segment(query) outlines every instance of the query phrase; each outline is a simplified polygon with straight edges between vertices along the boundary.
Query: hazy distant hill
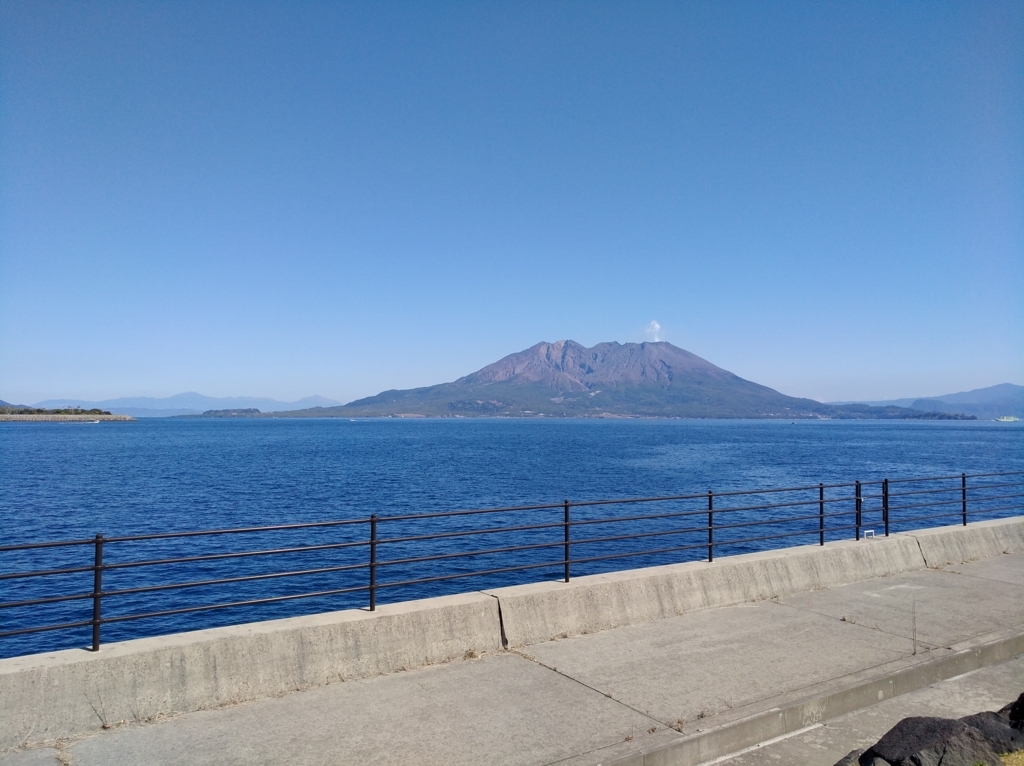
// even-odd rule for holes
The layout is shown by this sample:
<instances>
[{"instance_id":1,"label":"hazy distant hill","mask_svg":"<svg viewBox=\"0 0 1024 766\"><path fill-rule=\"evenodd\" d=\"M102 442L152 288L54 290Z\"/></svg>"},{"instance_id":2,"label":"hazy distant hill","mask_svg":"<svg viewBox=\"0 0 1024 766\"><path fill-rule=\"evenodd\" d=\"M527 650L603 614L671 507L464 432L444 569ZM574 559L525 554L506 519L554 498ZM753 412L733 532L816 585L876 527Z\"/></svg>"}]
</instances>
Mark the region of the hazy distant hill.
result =
<instances>
[{"instance_id":1,"label":"hazy distant hill","mask_svg":"<svg viewBox=\"0 0 1024 766\"><path fill-rule=\"evenodd\" d=\"M1024 386L1005 383L989 387L935 397L928 397L877 402L865 402L870 405L910 407L917 410L925 410L941 412L954 412L970 414L983 419L992 419L1010 414L1024 419Z\"/></svg>"},{"instance_id":2,"label":"hazy distant hill","mask_svg":"<svg viewBox=\"0 0 1024 766\"><path fill-rule=\"evenodd\" d=\"M106 400L97 402L73 399L53 399L38 403L34 406L47 408L73 406L88 409L96 407L120 414L125 414L137 417L165 417L185 415L197 415L210 410L258 409L264 411L288 411L320 406L339 406L338 401L318 396L307 397L294 402L285 402L267 398L245 397L232 397L218 398L205 396L194 392L187 392L166 398L134 397Z\"/></svg>"},{"instance_id":3,"label":"hazy distant hill","mask_svg":"<svg viewBox=\"0 0 1024 766\"><path fill-rule=\"evenodd\" d=\"M571 416L725 417L778 418L838 417L850 418L951 417L892 407L883 408L855 405L840 407L787 396L772 389L741 378L689 352L665 342L632 344L602 343L589 349L571 340L540 344L511 355L453 382L417 389L388 391L344 405L289 412L288 416Z\"/></svg>"}]
</instances>

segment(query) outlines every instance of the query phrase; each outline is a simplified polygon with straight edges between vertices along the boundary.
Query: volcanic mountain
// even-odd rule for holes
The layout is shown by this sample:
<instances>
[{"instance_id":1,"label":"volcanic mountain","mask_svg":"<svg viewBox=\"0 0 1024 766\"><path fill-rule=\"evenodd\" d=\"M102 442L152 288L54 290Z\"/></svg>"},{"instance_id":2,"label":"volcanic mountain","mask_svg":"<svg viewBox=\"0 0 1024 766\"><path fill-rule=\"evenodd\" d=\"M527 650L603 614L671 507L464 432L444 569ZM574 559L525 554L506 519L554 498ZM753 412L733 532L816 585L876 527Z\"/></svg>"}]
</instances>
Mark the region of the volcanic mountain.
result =
<instances>
[{"instance_id":1,"label":"volcanic mountain","mask_svg":"<svg viewBox=\"0 0 1024 766\"><path fill-rule=\"evenodd\" d=\"M937 415L896 407L872 407L865 405L825 405L812 400L790 397L742 378L670 343L601 343L589 348L570 340L541 344L508 356L454 382L407 390L392 390L338 407L321 407L286 413L287 417L315 416L416 416L695 417L700 418L933 417Z\"/></svg>"}]
</instances>

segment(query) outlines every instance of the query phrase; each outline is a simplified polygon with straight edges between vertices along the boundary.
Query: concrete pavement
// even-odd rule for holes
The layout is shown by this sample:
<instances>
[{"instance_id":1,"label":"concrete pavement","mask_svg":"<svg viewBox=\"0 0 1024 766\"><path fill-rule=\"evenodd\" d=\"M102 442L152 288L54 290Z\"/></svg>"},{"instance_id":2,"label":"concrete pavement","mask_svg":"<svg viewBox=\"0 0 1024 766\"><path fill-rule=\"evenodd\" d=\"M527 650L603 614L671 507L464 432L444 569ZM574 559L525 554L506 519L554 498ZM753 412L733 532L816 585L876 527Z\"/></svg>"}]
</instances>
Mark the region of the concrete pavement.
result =
<instances>
[{"instance_id":1,"label":"concrete pavement","mask_svg":"<svg viewBox=\"0 0 1024 766\"><path fill-rule=\"evenodd\" d=\"M0 754L0 766L156 764L545 764L686 763L685 745L714 734L723 743L742 723L808 699L840 698L845 689L919 669L921 674L973 646L1023 646L1015 637L1024 634L1024 553L912 572L736 606L709 610L472 657L410 671L349 681L245 704L185 714L145 723L112 723L111 730L51 747ZM1000 706L1024 690L1024 660L1012 660L953 681L925 687L840 718L811 722L815 729L734 758L730 763L831 763L867 739L874 740L904 714L903 702L959 715ZM958 683L957 702L944 689Z\"/></svg>"},{"instance_id":2,"label":"concrete pavement","mask_svg":"<svg viewBox=\"0 0 1024 766\"><path fill-rule=\"evenodd\" d=\"M958 718L985 710L997 710L1024 691L1024 656L1013 660L946 680L811 727L806 731L779 741L757 747L739 755L719 761L720 766L760 766L764 764L799 764L807 766L831 766L853 749L865 749L873 744L902 718L910 716L926 716Z\"/></svg>"}]
</instances>

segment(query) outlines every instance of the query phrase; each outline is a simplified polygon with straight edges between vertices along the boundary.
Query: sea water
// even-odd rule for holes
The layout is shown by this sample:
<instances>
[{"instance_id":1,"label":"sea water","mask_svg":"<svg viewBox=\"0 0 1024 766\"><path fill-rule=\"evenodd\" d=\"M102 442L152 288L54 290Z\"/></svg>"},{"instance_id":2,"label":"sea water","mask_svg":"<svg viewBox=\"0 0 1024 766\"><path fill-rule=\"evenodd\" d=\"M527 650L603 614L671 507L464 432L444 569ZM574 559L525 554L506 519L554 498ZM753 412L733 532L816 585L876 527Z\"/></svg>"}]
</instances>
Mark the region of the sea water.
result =
<instances>
[{"instance_id":1,"label":"sea water","mask_svg":"<svg viewBox=\"0 0 1024 766\"><path fill-rule=\"evenodd\" d=\"M965 421L839 421L444 419L146 419L127 423L0 423L0 544L116 536L427 513L461 509L796 486L1024 469L1024 428L1019 424ZM555 561L563 554L547 544L561 538L561 508L529 515L469 516L380 525L382 537L474 530L483 526L540 525L513 535L458 537L437 544L414 540L380 547L382 561L530 543L538 548L452 561L398 564L379 571L380 581L429 580L378 593L381 602L557 577L560 565L446 581L429 581L431 576ZM105 572L104 591L366 562L365 548L343 548L271 557L219 559ZM306 576L105 598L104 616L170 609L365 585L365 568ZM198 556L255 549L321 545L366 539L368 529L357 527L317 528L256 539L244 535L177 539L106 546L106 562ZM122 622L103 627L105 641L364 605L365 591L323 597ZM91 572L28 580L0 580L0 602L90 591ZM0 554L0 573L91 564L92 546ZM83 600L50 606L0 610L0 632L23 626L89 619L92 601ZM0 639L0 656L83 644L88 628ZM657 555L589 562L574 568L574 575L701 558L707 551L696 548ZM639 520L613 526L573 529L573 537L599 537L655 529L654 522ZM659 536L646 541L610 541L591 545L586 556L666 546ZM740 544L715 556L814 541L785 538ZM635 515L639 505L579 509L574 519L594 518L596 513ZM853 536L842 530L829 539Z\"/></svg>"}]
</instances>

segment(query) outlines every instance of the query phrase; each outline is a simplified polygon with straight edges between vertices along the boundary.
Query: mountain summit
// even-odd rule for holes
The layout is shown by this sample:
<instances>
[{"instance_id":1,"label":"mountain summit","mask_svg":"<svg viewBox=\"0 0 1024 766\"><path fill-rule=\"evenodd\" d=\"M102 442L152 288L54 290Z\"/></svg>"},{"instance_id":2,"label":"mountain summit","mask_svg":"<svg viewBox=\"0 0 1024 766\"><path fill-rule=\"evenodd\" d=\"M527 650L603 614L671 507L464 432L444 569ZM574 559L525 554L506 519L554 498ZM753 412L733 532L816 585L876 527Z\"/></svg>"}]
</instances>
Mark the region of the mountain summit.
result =
<instances>
[{"instance_id":1,"label":"mountain summit","mask_svg":"<svg viewBox=\"0 0 1024 766\"><path fill-rule=\"evenodd\" d=\"M512 354L472 374L455 381L453 385L470 386L499 383L526 384L539 383L562 393L591 391L598 387L653 385L669 388L677 377L702 376L711 379L739 378L691 353L665 342L633 344L603 343L587 348L572 340L551 343L542 342L524 351Z\"/></svg>"},{"instance_id":2,"label":"mountain summit","mask_svg":"<svg viewBox=\"0 0 1024 766\"><path fill-rule=\"evenodd\" d=\"M569 339L552 343L543 342L506 357L454 382L408 390L392 390L338 407L320 407L286 414L290 416L449 416L666 417L733 418L890 417L928 418L935 415L896 407L883 408L860 405L835 406L788 396L740 377L668 342L626 343L601 343L589 348Z\"/></svg>"}]
</instances>

